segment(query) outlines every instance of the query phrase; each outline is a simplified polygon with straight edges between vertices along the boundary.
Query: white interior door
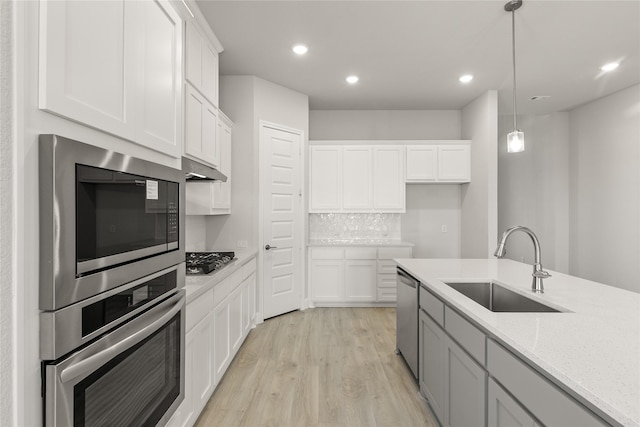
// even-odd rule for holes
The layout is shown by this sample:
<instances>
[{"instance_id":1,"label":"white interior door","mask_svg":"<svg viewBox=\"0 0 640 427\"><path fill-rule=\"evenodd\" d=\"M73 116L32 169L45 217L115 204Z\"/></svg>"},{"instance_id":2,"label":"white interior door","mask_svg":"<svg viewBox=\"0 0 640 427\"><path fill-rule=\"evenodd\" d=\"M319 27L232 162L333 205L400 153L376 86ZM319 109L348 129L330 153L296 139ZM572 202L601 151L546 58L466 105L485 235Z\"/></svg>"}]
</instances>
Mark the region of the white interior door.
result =
<instances>
[{"instance_id":1,"label":"white interior door","mask_svg":"<svg viewBox=\"0 0 640 427\"><path fill-rule=\"evenodd\" d=\"M287 130L262 123L261 128L260 140L261 164L260 172L262 209L262 237L263 317L264 319L301 308L302 302L302 244L303 228L301 160L302 131Z\"/></svg>"}]
</instances>

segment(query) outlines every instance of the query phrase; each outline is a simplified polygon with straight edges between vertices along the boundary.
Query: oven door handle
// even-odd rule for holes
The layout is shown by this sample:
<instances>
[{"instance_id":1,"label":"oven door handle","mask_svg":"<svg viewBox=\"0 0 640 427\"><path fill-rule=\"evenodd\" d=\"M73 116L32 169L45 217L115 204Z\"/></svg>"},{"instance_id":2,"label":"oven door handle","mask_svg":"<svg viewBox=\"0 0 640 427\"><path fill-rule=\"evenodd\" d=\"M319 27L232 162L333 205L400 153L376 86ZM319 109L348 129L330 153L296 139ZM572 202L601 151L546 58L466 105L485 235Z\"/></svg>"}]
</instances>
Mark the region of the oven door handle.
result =
<instances>
[{"instance_id":1,"label":"oven door handle","mask_svg":"<svg viewBox=\"0 0 640 427\"><path fill-rule=\"evenodd\" d=\"M184 295L178 301L169 308L164 310L163 314L159 313L155 316L161 316L149 324L116 344L77 363L75 363L62 370L60 377L61 382L65 383L74 379L84 374L95 371L99 367L108 362L116 356L124 351L140 342L158 330L169 320L184 307Z\"/></svg>"}]
</instances>

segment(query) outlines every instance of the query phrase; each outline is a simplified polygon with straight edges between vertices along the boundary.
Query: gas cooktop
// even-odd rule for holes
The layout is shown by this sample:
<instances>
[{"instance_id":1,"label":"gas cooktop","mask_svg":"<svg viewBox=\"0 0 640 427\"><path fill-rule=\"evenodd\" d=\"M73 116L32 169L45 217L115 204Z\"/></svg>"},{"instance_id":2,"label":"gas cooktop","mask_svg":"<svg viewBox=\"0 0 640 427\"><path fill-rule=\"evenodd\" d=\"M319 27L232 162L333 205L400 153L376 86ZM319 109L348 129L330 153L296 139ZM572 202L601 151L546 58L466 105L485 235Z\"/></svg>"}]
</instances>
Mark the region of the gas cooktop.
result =
<instances>
[{"instance_id":1,"label":"gas cooktop","mask_svg":"<svg viewBox=\"0 0 640 427\"><path fill-rule=\"evenodd\" d=\"M235 252L186 252L186 274L207 274L222 268L235 259Z\"/></svg>"}]
</instances>

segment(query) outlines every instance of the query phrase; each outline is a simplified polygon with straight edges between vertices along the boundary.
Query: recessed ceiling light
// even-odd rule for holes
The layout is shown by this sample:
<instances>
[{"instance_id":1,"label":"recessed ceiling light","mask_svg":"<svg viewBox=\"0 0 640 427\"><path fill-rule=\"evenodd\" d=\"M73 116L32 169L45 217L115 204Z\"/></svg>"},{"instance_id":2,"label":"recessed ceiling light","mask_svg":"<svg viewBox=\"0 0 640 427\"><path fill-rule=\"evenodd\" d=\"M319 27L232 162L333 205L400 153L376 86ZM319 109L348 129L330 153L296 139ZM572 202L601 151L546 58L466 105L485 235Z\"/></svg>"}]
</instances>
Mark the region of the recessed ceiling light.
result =
<instances>
[{"instance_id":1,"label":"recessed ceiling light","mask_svg":"<svg viewBox=\"0 0 640 427\"><path fill-rule=\"evenodd\" d=\"M359 81L359 77L355 75L351 75L347 77L346 80L349 84L354 84L358 82Z\"/></svg>"},{"instance_id":2,"label":"recessed ceiling light","mask_svg":"<svg viewBox=\"0 0 640 427\"><path fill-rule=\"evenodd\" d=\"M613 63L609 63L602 66L600 68L602 71L607 72L615 70L619 65L619 63L615 62L611 62Z\"/></svg>"},{"instance_id":3,"label":"recessed ceiling light","mask_svg":"<svg viewBox=\"0 0 640 427\"><path fill-rule=\"evenodd\" d=\"M307 53L308 51L308 47L304 45L300 44L296 45L294 45L292 49L294 53L295 53L298 55L303 55Z\"/></svg>"},{"instance_id":4,"label":"recessed ceiling light","mask_svg":"<svg viewBox=\"0 0 640 427\"><path fill-rule=\"evenodd\" d=\"M467 74L466 75L462 75L459 79L460 82L463 83L468 83L472 81L474 77L472 76L474 75Z\"/></svg>"}]
</instances>

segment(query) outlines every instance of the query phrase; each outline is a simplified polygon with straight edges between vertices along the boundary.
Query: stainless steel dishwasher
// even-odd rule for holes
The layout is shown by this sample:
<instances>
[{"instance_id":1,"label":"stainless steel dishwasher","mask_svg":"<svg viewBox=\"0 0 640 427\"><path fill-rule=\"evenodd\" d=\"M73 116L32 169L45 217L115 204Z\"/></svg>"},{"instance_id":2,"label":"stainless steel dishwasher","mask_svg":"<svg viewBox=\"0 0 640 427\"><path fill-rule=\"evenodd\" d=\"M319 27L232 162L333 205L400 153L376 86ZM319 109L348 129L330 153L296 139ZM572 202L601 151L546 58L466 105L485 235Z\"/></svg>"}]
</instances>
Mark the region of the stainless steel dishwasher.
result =
<instances>
[{"instance_id":1,"label":"stainless steel dishwasher","mask_svg":"<svg viewBox=\"0 0 640 427\"><path fill-rule=\"evenodd\" d=\"M396 307L397 323L396 353L401 354L417 380L418 366L418 298L419 281L405 271L398 267L397 270L397 303Z\"/></svg>"}]
</instances>

